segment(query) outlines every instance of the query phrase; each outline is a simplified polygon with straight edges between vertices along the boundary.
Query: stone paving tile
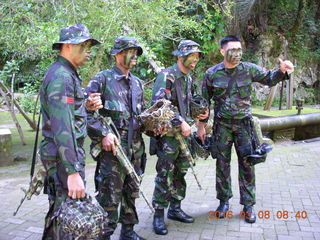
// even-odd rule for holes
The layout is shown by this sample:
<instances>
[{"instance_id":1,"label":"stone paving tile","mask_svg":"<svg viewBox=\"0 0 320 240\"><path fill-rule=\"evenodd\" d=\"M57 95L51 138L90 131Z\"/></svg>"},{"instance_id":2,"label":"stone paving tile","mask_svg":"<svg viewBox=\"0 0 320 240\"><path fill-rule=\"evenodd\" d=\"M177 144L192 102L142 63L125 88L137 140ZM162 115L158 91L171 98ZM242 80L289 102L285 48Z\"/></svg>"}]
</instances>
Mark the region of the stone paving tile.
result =
<instances>
[{"instance_id":1,"label":"stone paving tile","mask_svg":"<svg viewBox=\"0 0 320 240\"><path fill-rule=\"evenodd\" d=\"M10 232L9 231L8 235L11 235L23 238L28 238L31 234L30 232L18 230L14 230Z\"/></svg>"},{"instance_id":2,"label":"stone paving tile","mask_svg":"<svg viewBox=\"0 0 320 240\"><path fill-rule=\"evenodd\" d=\"M233 197L230 201L230 208L233 217L229 219L209 219L209 211L214 211L220 202L215 198L215 160L209 159L205 161L199 161L195 169L203 189L199 190L192 174L188 173L186 179L188 186L186 199L182 202L182 208L189 214L195 217L196 221L192 224L185 224L165 219L169 232L166 236L155 235L152 228L152 215L142 198L137 200L137 206L140 222L135 228L137 232L147 239L156 240L170 239L175 240L183 239L190 240L202 239L227 240L239 239L262 240L320 239L320 163L318 159L320 152L320 142L291 144L284 143L276 145L265 163L256 166L257 202L255 209L258 215L257 222L251 225L244 222L240 217L242 207L239 203L238 171L234 151L231 164ZM28 168L25 173L14 177L0 178L0 197L1 201L0 216L0 240L36 240L41 239L45 216L48 206L47 196L43 195L33 198L29 201L25 201L16 217L11 216L23 195L19 187L28 187ZM146 173L142 185L147 197L151 199L154 186L155 166L155 157L149 157ZM88 183L87 188L89 193L93 196L93 182L94 164L89 164L86 171ZM294 215L298 212L306 211L308 215L306 219L299 218ZM289 215L288 219L280 218L276 213L286 211ZM118 239L121 228L120 224L111 239ZM265 216L266 212L269 212L269 217Z\"/></svg>"}]
</instances>

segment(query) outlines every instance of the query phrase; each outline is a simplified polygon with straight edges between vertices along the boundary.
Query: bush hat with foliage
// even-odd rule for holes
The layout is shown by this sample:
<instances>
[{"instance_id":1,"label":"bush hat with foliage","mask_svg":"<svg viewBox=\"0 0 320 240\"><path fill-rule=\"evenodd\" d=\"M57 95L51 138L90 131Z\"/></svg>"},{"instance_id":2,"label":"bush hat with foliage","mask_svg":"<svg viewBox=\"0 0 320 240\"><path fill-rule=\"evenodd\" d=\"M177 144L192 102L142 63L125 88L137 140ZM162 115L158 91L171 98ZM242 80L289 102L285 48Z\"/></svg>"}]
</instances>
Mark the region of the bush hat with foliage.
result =
<instances>
[{"instance_id":1,"label":"bush hat with foliage","mask_svg":"<svg viewBox=\"0 0 320 240\"><path fill-rule=\"evenodd\" d=\"M114 45L110 52L111 55L115 55L119 53L124 50L128 49L137 48L138 52L138 56L142 55L143 51L141 46L137 43L137 41L134 37L124 36L120 36L116 38Z\"/></svg>"},{"instance_id":2,"label":"bush hat with foliage","mask_svg":"<svg viewBox=\"0 0 320 240\"><path fill-rule=\"evenodd\" d=\"M203 53L200 49L200 45L197 43L191 40L183 40L179 43L178 47L179 48L171 53L175 56L186 56L192 53L197 52L201 55L199 56L203 55Z\"/></svg>"},{"instance_id":3,"label":"bush hat with foliage","mask_svg":"<svg viewBox=\"0 0 320 240\"><path fill-rule=\"evenodd\" d=\"M89 40L91 40L91 45L93 46L101 43L99 41L91 37L88 29L85 25L81 24L74 24L76 25L69 26L61 29L59 42L57 42L52 45L52 49L55 50L59 50L62 43L63 44L79 44Z\"/></svg>"}]
</instances>

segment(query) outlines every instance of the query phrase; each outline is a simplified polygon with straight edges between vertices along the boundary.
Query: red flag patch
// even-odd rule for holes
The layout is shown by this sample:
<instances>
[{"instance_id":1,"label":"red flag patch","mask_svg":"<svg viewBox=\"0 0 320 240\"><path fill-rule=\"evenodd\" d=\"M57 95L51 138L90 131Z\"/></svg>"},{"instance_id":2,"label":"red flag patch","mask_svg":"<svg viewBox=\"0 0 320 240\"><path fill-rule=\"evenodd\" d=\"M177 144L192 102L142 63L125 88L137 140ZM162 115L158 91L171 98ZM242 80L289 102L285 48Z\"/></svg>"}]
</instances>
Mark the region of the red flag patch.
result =
<instances>
[{"instance_id":1,"label":"red flag patch","mask_svg":"<svg viewBox=\"0 0 320 240\"><path fill-rule=\"evenodd\" d=\"M74 104L74 98L69 97L65 98L68 100L66 101L68 105L69 104Z\"/></svg>"},{"instance_id":2,"label":"red flag patch","mask_svg":"<svg viewBox=\"0 0 320 240\"><path fill-rule=\"evenodd\" d=\"M165 92L169 94L171 93L170 89L166 89Z\"/></svg>"}]
</instances>

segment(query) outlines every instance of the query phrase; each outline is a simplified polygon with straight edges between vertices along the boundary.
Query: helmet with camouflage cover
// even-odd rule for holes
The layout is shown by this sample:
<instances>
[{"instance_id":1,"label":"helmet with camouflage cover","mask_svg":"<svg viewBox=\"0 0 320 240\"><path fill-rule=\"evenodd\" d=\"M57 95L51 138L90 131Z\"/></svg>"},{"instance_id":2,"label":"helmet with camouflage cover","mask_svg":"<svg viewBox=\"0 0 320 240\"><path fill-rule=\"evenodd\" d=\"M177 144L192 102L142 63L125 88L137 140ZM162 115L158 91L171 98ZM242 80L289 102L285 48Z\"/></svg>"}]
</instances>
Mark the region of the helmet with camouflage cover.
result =
<instances>
[{"instance_id":1,"label":"helmet with camouflage cover","mask_svg":"<svg viewBox=\"0 0 320 240\"><path fill-rule=\"evenodd\" d=\"M209 106L207 100L203 97L200 95L196 95L191 99L190 106L190 115L192 119L194 119L200 115L200 114L204 114L208 109Z\"/></svg>"},{"instance_id":2,"label":"helmet with camouflage cover","mask_svg":"<svg viewBox=\"0 0 320 240\"><path fill-rule=\"evenodd\" d=\"M195 132L191 135L192 143L192 148L195 153L198 157L206 159L209 157L210 153L211 143L212 141L210 136L206 136L205 141L205 142L203 145L202 143L196 132Z\"/></svg>"},{"instance_id":3,"label":"helmet with camouflage cover","mask_svg":"<svg viewBox=\"0 0 320 240\"><path fill-rule=\"evenodd\" d=\"M110 52L111 55L115 55L119 53L124 50L129 49L136 48L138 51L138 56L142 55L143 51L142 47L139 45L136 39L137 38L126 36L120 36L116 38L114 45Z\"/></svg>"},{"instance_id":4,"label":"helmet with camouflage cover","mask_svg":"<svg viewBox=\"0 0 320 240\"><path fill-rule=\"evenodd\" d=\"M62 229L66 234L75 239L82 237L86 239L94 239L99 237L103 232L107 226L106 222L107 216L102 207L97 204L93 204L91 197L86 196L85 198L76 200L69 198L62 204L55 214L57 218L58 223L61 225Z\"/></svg>"},{"instance_id":5,"label":"helmet with camouflage cover","mask_svg":"<svg viewBox=\"0 0 320 240\"><path fill-rule=\"evenodd\" d=\"M200 45L197 43L191 40L183 40L179 43L178 47L179 48L171 53L175 56L186 56L192 53L197 52L201 55L199 56L203 55L203 53L200 49Z\"/></svg>"},{"instance_id":6,"label":"helmet with camouflage cover","mask_svg":"<svg viewBox=\"0 0 320 240\"><path fill-rule=\"evenodd\" d=\"M259 163L264 162L265 162L267 155L267 153L271 151L272 150L272 146L271 146L267 143L263 143L258 147L256 148L253 154L249 155L244 158L246 163L251 166L252 166Z\"/></svg>"},{"instance_id":7,"label":"helmet with camouflage cover","mask_svg":"<svg viewBox=\"0 0 320 240\"><path fill-rule=\"evenodd\" d=\"M80 44L89 40L91 41L91 45L93 46L101 43L97 40L91 37L88 29L85 25L81 24L74 24L76 25L69 26L61 29L60 34L59 42L57 42L52 45L52 49L55 50L59 50L62 43L63 44Z\"/></svg>"}]
</instances>

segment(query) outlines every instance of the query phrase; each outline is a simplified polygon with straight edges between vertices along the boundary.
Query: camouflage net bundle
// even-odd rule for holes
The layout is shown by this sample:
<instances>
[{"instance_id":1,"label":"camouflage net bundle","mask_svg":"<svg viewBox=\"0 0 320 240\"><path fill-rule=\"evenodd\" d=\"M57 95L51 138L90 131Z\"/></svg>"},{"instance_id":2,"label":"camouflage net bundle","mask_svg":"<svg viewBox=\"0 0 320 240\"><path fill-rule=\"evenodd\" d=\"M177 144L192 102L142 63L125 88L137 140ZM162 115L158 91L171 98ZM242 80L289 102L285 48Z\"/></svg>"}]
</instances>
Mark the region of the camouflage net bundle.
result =
<instances>
[{"instance_id":1,"label":"camouflage net bundle","mask_svg":"<svg viewBox=\"0 0 320 240\"><path fill-rule=\"evenodd\" d=\"M175 113L170 101L165 99L159 99L154 105L147 109L142 113L139 116L140 120L146 131L151 131L155 130L160 131L164 125L166 125L170 126Z\"/></svg>"},{"instance_id":2,"label":"camouflage net bundle","mask_svg":"<svg viewBox=\"0 0 320 240\"><path fill-rule=\"evenodd\" d=\"M62 226L63 231L71 237L75 239L97 239L104 229L104 226L106 226L106 222L107 216L105 212L102 207L97 204L93 203L90 196L83 199L74 200L69 198L61 205L59 209L55 214L57 218L58 223Z\"/></svg>"}]
</instances>

